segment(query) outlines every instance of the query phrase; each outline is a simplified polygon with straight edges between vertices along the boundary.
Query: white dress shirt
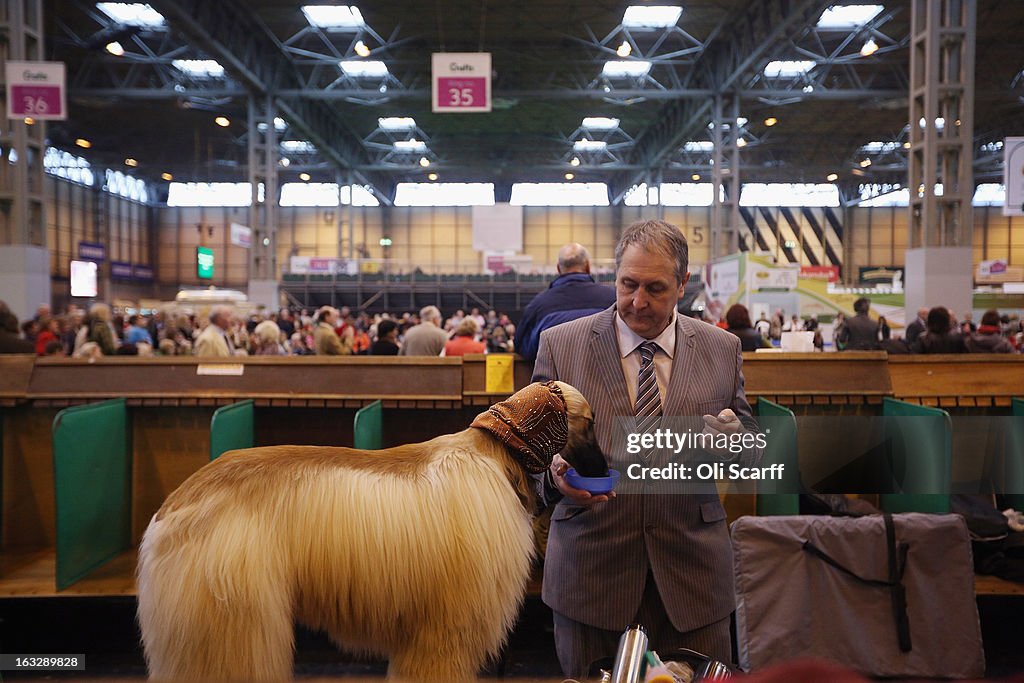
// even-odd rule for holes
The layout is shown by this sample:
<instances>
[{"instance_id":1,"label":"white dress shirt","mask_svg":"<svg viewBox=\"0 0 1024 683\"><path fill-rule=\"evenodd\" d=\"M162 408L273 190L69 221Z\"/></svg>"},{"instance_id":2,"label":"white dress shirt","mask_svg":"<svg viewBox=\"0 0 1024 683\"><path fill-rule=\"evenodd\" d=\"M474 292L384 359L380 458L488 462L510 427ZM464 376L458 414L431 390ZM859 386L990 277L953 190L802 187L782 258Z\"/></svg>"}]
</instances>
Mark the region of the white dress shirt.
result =
<instances>
[{"instance_id":1,"label":"white dress shirt","mask_svg":"<svg viewBox=\"0 0 1024 683\"><path fill-rule=\"evenodd\" d=\"M621 364L625 379L631 406L635 406L638 378L641 365L641 359L638 347L646 341L653 341L659 346L654 356L655 370L662 406L664 405L668 384L670 379L676 340L676 317L677 313L674 309L670 322L657 338L648 340L638 335L630 329L617 312L615 318L618 344L621 356Z\"/></svg>"}]
</instances>

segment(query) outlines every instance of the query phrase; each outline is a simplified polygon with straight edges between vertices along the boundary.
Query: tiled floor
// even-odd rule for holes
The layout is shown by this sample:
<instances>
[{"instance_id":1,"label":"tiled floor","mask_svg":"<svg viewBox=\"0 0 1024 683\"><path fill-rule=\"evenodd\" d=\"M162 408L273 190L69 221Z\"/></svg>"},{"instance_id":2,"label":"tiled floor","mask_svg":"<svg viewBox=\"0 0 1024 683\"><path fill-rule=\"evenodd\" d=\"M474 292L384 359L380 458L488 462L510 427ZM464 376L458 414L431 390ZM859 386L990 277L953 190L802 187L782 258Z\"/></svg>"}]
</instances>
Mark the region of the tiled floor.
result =
<instances>
[{"instance_id":1,"label":"tiled floor","mask_svg":"<svg viewBox=\"0 0 1024 683\"><path fill-rule=\"evenodd\" d=\"M0 653L82 653L86 655L87 671L74 674L3 674L3 681L53 679L72 677L105 677L140 680L146 675L135 620L135 601L131 598L62 598L58 599L0 599ZM492 665L487 673L521 679L560 676L552 640L550 612L538 599L529 599L524 607L519 623L511 636L504 662ZM1019 639L1024 618L1024 598L981 597L979 603L990 678L1003 678L1024 672L1024 650ZM296 675L302 678L382 675L386 668L382 662L357 662L335 650L323 636L300 629L297 635Z\"/></svg>"}]
</instances>

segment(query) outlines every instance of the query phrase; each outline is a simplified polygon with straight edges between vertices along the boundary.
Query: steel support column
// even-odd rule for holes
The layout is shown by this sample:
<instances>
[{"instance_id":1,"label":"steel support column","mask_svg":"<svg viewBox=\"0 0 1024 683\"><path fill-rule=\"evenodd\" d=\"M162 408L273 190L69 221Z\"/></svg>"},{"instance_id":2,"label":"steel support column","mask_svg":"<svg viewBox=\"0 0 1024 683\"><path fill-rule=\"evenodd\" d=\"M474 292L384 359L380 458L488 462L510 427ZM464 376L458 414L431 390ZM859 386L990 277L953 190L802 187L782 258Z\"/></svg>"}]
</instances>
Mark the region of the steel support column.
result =
<instances>
[{"instance_id":1,"label":"steel support column","mask_svg":"<svg viewBox=\"0 0 1024 683\"><path fill-rule=\"evenodd\" d=\"M275 280L278 276L276 262L278 205L278 143L274 120L276 112L272 98L265 97L250 97L248 101L248 157L249 181L251 185L252 199L249 212L249 221L252 233L249 281L264 281ZM262 184L263 192L259 192Z\"/></svg>"},{"instance_id":2,"label":"steel support column","mask_svg":"<svg viewBox=\"0 0 1024 683\"><path fill-rule=\"evenodd\" d=\"M972 246L973 152L974 73L976 4L973 0L912 0L911 39L910 153L909 157L910 221L909 247ZM942 196L936 193L936 184L942 184Z\"/></svg>"},{"instance_id":3,"label":"steel support column","mask_svg":"<svg viewBox=\"0 0 1024 683\"><path fill-rule=\"evenodd\" d=\"M725 256L739 251L738 233L740 222L739 211L740 175L740 152L737 143L739 136L739 98L719 95L714 98L712 138L714 145L712 171L712 178L711 259Z\"/></svg>"}]
</instances>

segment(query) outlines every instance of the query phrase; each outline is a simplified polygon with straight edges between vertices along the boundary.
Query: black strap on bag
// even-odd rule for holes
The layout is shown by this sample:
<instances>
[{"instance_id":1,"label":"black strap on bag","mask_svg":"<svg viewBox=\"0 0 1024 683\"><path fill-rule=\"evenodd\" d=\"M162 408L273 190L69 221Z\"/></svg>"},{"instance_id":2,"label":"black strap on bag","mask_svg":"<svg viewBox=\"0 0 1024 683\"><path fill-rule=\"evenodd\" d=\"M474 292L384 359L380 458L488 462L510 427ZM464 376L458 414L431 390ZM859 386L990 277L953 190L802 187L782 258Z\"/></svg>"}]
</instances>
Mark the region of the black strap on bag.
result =
<instances>
[{"instance_id":1,"label":"black strap on bag","mask_svg":"<svg viewBox=\"0 0 1024 683\"><path fill-rule=\"evenodd\" d=\"M837 561L810 541L805 541L802 546L803 550L820 559L858 582L875 587L881 587L890 589L893 615L896 623L900 652L908 652L912 650L912 645L906 599L906 591L902 581L906 565L908 546L904 544L897 544L893 516L884 512L883 517L885 525L888 562L888 575L886 580L866 578L859 575Z\"/></svg>"}]
</instances>

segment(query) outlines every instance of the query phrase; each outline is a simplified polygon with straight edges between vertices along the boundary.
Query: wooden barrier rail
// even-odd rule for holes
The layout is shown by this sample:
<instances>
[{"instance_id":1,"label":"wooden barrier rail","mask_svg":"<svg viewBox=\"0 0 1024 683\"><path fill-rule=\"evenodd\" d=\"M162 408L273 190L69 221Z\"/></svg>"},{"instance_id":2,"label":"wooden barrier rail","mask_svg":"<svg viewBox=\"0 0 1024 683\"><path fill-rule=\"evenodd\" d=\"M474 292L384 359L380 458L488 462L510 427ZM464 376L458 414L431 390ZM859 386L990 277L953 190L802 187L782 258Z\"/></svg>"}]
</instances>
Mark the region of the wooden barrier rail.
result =
<instances>
[{"instance_id":1,"label":"wooden barrier rail","mask_svg":"<svg viewBox=\"0 0 1024 683\"><path fill-rule=\"evenodd\" d=\"M458 358L304 357L248 357L227 359L110 357L94 361L16 356L0 357L0 405L4 421L0 509L0 596L53 595L54 487L50 426L59 407L123 396L132 408L132 538L136 543L151 516L168 494L209 459L209 421L215 407L251 397L257 403L256 443L351 443L351 423L355 410L377 399L383 399L385 445L422 440L464 428L481 408L506 397L487 391L485 355ZM1011 397L1024 394L1024 356L889 356L879 352L827 354L744 354L745 389L751 402L761 396L808 414L833 414L848 406L862 413L878 413L885 396L941 407L996 410L1009 405ZM129 553L61 594L125 594L134 590L130 575L134 555ZM979 581L978 593L1022 593L1018 586L986 578ZM530 382L531 366L516 359L513 382L518 389Z\"/></svg>"}]
</instances>

